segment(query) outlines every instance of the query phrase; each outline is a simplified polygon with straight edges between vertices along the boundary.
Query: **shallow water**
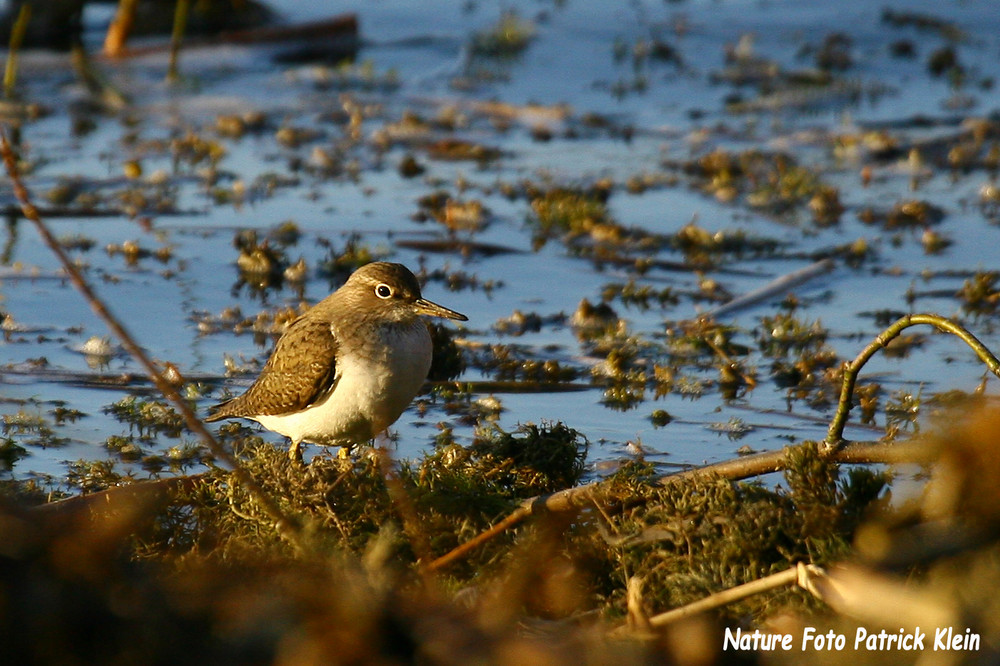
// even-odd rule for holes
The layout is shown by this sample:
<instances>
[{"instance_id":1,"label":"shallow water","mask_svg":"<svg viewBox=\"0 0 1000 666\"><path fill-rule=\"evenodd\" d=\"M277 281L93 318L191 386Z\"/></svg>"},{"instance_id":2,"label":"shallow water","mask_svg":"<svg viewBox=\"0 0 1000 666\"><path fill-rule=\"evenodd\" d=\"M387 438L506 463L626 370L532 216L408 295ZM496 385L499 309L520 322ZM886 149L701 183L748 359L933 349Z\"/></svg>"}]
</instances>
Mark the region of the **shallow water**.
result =
<instances>
[{"instance_id":1,"label":"shallow water","mask_svg":"<svg viewBox=\"0 0 1000 666\"><path fill-rule=\"evenodd\" d=\"M496 185L531 181L581 187L604 177L616 183L608 211L621 225L667 235L693 220L709 231L738 230L787 245L778 256L732 256L708 275L736 296L814 262L813 254L864 238L878 254L857 269L844 264L793 290L803 304L797 315L830 328L830 342L842 358L852 358L881 328L869 314L878 311L931 311L958 318L990 344L995 336L991 316L967 316L953 296L971 271L995 269L1000 230L978 204L980 189L996 176L981 168L954 172L927 166L915 191L907 157L877 163L867 188L860 177L863 156L833 154L830 137L887 125L902 143L956 134L961 117L996 114L1000 17L990 2L906 2L886 6L948 19L965 33L955 47L968 76L957 93L969 97L971 110L949 108L957 89L927 73L927 55L948 42L938 33L888 26L871 2L605 2L505 2L537 31L528 48L512 58L469 60L471 34L489 29L500 17L493 4L380 2L358 12L364 46L359 55L386 86L371 86L360 73L342 87L330 67L273 65L264 49L225 47L184 51L181 84L165 85L166 57L153 55L101 66L134 103L126 114L91 115L94 127L84 134L71 133L72 101L81 96L60 55L24 54L21 95L49 106L52 114L23 126L23 137L37 166L25 180L37 197L69 178L109 192L125 190L123 163L138 160L145 179L161 172L177 213L49 219L55 235L91 238L93 249L74 252L102 295L154 358L174 363L190 380L224 375L223 355L264 360L270 343L247 334L199 334L195 320L237 304L245 315L299 301L290 287L258 297L234 287L239 277L232 235L240 228L268 229L292 219L304 236L286 251L293 262L302 255L311 269L302 297L314 303L334 286L314 268L328 253L319 238L341 247L350 233L411 267L457 270L502 283L488 294L481 290L448 291L440 281L428 284L424 295L470 316L463 335L471 342L524 344L537 358L555 357L587 373L594 362L566 325L550 324L516 337L497 333L493 324L517 310L548 316L572 313L583 298L599 302L604 284L636 278L640 283L695 293L699 281L694 273L653 269L644 275L575 257L556 239L533 251L528 201L504 197ZM47 415L59 403L87 415L56 430L69 443L44 449L27 437L11 434L30 449L14 472L62 475L65 461L104 457L106 438L130 430L101 410L141 387L96 387L78 380L91 370L76 347L107 332L70 285L58 278L58 265L25 221L8 222L3 263L21 276L2 279L2 307L24 331L10 331L3 345L3 411ZM785 390L769 379L767 361L751 357L760 383L740 400L727 402L713 390L696 399L675 394L621 412L602 405L603 389L539 394L499 394L504 429L523 422L562 421L589 437L595 470L635 456L639 439L649 459L667 465L727 459L744 445L759 451L825 435L831 411L787 402ZM671 173L663 163L706 153L712 148L782 150L838 188L845 210L836 225L818 227L802 215L779 218L697 192L683 180L630 195L621 184L634 175ZM837 30L849 36L854 65L841 76L862 93L857 100L820 95L810 107L786 106L738 115L725 110L727 98L755 99L754 89L712 81L724 67L724 48L753 33L755 53L791 70L812 66L803 49ZM928 334L926 344L903 360L876 358L864 374L879 377L887 390L972 391L984 375L982 364L955 338ZM474 239L515 249L514 253L466 258L456 253L419 253L396 244L402 240L446 238L440 225L413 221L417 199L438 189L480 201L491 211L490 225ZM457 136L501 149L502 157L487 164L433 160L409 145L377 151L371 138L409 110L431 119L450 106L459 111ZM219 142L226 150L216 187L226 189L270 173L296 177L298 182L237 204L214 202L197 176L202 165L179 165L154 145L190 129ZM909 197L928 201L946 212L937 230L954 242L938 254L925 253L919 228L891 231L859 222L858 212L868 206L884 210ZM362 122L362 137L344 155L357 177L309 173L311 153L343 139L344 125L324 117L343 112L343 95L373 109ZM668 323L690 319L711 305L685 298L675 306L645 311L613 304L633 333L655 341ZM421 418L412 409L396 424L398 456L412 456L431 445L439 421L455 422L437 406ZM264 112L272 126L234 141L212 134L216 116L250 110ZM754 346L748 331L776 310L777 297L720 318L744 331L737 341ZM683 64L632 58L636 42L658 37L678 50ZM170 259L143 258L133 267L103 248L132 239L150 251L169 247ZM546 112L521 110L504 129L474 106L483 102L542 105ZM351 8L336 2L308 9L289 1L277 4L293 20L320 18ZM323 137L293 148L278 144L274 125L318 129ZM408 151L428 168L423 177L404 179L395 167ZM888 44L904 38L916 45L916 58L892 57ZM591 112L630 132L588 128L580 120ZM134 361L115 356L103 373L139 372ZM717 432L733 419L753 429L739 438ZM654 408L668 411L675 421L655 429L649 418ZM142 446L154 453L179 443L164 437ZM551 141L531 136L536 123L548 123ZM874 439L879 430L852 428L847 436ZM681 262L681 254L665 248L654 258ZM460 442L472 438L471 426L455 425ZM198 403L205 407L221 396L219 386ZM909 122L919 115L941 121L928 126ZM42 356L48 362L42 370L25 364ZM236 391L250 379L225 382ZM482 379L472 368L460 380Z\"/></svg>"}]
</instances>

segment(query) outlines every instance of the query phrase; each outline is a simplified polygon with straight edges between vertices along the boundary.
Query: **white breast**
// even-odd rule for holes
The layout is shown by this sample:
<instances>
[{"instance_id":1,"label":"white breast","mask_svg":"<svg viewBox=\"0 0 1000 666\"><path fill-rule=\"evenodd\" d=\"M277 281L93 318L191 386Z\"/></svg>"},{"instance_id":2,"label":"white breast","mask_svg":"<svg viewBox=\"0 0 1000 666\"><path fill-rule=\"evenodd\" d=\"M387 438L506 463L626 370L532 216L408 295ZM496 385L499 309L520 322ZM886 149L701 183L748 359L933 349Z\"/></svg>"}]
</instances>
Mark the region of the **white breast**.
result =
<instances>
[{"instance_id":1,"label":"white breast","mask_svg":"<svg viewBox=\"0 0 1000 666\"><path fill-rule=\"evenodd\" d=\"M279 416L260 416L255 419L265 427L288 437L294 442L306 441L322 444L354 444L368 441L394 423L416 395L426 378L432 360L432 343L425 323L419 320L405 327L388 326L377 329L378 333L372 341L351 354L341 354L337 361L337 382L335 388L322 400L303 410Z\"/></svg>"}]
</instances>

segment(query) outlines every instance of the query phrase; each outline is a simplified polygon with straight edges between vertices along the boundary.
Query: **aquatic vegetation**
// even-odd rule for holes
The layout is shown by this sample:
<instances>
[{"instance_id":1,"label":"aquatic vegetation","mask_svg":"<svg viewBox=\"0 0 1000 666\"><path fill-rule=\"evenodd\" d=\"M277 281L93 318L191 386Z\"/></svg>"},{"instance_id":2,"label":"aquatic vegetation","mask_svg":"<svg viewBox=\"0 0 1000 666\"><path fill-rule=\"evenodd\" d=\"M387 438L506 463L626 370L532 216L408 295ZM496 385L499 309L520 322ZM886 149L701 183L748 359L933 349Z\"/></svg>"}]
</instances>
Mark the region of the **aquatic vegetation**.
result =
<instances>
[{"instance_id":1,"label":"aquatic vegetation","mask_svg":"<svg viewBox=\"0 0 1000 666\"><path fill-rule=\"evenodd\" d=\"M169 145L175 171L183 165L190 167L202 166L206 164L210 167L216 167L227 154L225 147L215 141L205 138L194 132L188 132L182 136L172 140Z\"/></svg>"},{"instance_id":2,"label":"aquatic vegetation","mask_svg":"<svg viewBox=\"0 0 1000 666\"><path fill-rule=\"evenodd\" d=\"M525 350L511 345L493 344L473 356L470 364L492 375L495 379L506 381L513 380L531 382L571 382L581 374L579 370L553 359L539 360Z\"/></svg>"},{"instance_id":3,"label":"aquatic vegetation","mask_svg":"<svg viewBox=\"0 0 1000 666\"><path fill-rule=\"evenodd\" d=\"M144 455L142 450L132 438L121 436L111 436L105 441L105 446L109 451L113 451L122 460L128 462L134 462L140 459Z\"/></svg>"},{"instance_id":4,"label":"aquatic vegetation","mask_svg":"<svg viewBox=\"0 0 1000 666\"><path fill-rule=\"evenodd\" d=\"M484 164L497 160L502 156L502 152L496 148L473 142L456 138L439 139L425 146L429 158L446 161L472 161Z\"/></svg>"},{"instance_id":5,"label":"aquatic vegetation","mask_svg":"<svg viewBox=\"0 0 1000 666\"><path fill-rule=\"evenodd\" d=\"M70 489L77 490L85 493L103 490L132 480L129 476L120 473L115 462L111 460L93 460L87 461L79 460L70 464L65 480Z\"/></svg>"},{"instance_id":6,"label":"aquatic vegetation","mask_svg":"<svg viewBox=\"0 0 1000 666\"><path fill-rule=\"evenodd\" d=\"M24 447L20 445L12 437L3 437L0 441L0 471L11 471L19 460L29 455L28 450Z\"/></svg>"},{"instance_id":7,"label":"aquatic vegetation","mask_svg":"<svg viewBox=\"0 0 1000 666\"><path fill-rule=\"evenodd\" d=\"M603 239L616 238L620 239L624 232L611 218L606 206L607 192L596 188L588 191L562 188L555 188L544 192L540 192L531 198L532 221L538 228L538 240L542 242L547 238L560 236L566 234L573 236L584 234L597 234Z\"/></svg>"},{"instance_id":8,"label":"aquatic vegetation","mask_svg":"<svg viewBox=\"0 0 1000 666\"><path fill-rule=\"evenodd\" d=\"M809 208L818 223L829 224L836 222L844 208L840 205L838 190L824 181L819 173L797 164L791 156L783 153L769 153L755 149L735 153L719 149L685 162L668 162L666 166L680 170L691 179L693 186L724 203L744 202L752 208L771 215L781 216Z\"/></svg>"},{"instance_id":9,"label":"aquatic vegetation","mask_svg":"<svg viewBox=\"0 0 1000 666\"><path fill-rule=\"evenodd\" d=\"M650 420L655 427L660 428L669 424L674 419L666 410L658 409L652 412L650 416Z\"/></svg>"},{"instance_id":10,"label":"aquatic vegetation","mask_svg":"<svg viewBox=\"0 0 1000 666\"><path fill-rule=\"evenodd\" d=\"M859 212L859 219L866 224L880 224L889 230L904 228L925 228L939 223L945 215L944 211L938 207L925 201L919 200L909 200L896 203L890 211L880 212L867 208Z\"/></svg>"},{"instance_id":11,"label":"aquatic vegetation","mask_svg":"<svg viewBox=\"0 0 1000 666\"><path fill-rule=\"evenodd\" d=\"M615 381L604 389L604 393L600 403L613 410L623 412L633 409L645 401L645 378L642 374L638 374L629 380Z\"/></svg>"},{"instance_id":12,"label":"aquatic vegetation","mask_svg":"<svg viewBox=\"0 0 1000 666\"><path fill-rule=\"evenodd\" d=\"M488 296L496 289L504 286L504 281L491 278L487 279L481 278L475 274L470 274L461 270L450 270L443 268L430 271L423 271L418 275L421 279L425 279L429 282L435 282L443 284L450 291L457 292L466 290L481 291Z\"/></svg>"},{"instance_id":13,"label":"aquatic vegetation","mask_svg":"<svg viewBox=\"0 0 1000 666\"><path fill-rule=\"evenodd\" d=\"M171 437L179 437L184 427L184 422L180 415L171 407L161 400L140 398L134 395L130 395L106 407L103 411L111 415L120 421L129 425L130 431L134 430L140 438L148 438L153 435L161 433Z\"/></svg>"},{"instance_id":14,"label":"aquatic vegetation","mask_svg":"<svg viewBox=\"0 0 1000 666\"><path fill-rule=\"evenodd\" d=\"M752 254L765 255L774 253L781 246L779 242L769 239L760 239L748 237L743 231L721 231L711 232L692 221L680 228L676 233L669 237L669 244L683 253L690 264L711 266L719 262L723 254L732 255L737 257Z\"/></svg>"},{"instance_id":15,"label":"aquatic vegetation","mask_svg":"<svg viewBox=\"0 0 1000 666\"><path fill-rule=\"evenodd\" d=\"M882 10L880 20L894 28L912 27L923 32L936 32L942 37L950 41L962 41L967 38L965 32L954 22L929 13L903 10L897 10L886 7Z\"/></svg>"},{"instance_id":16,"label":"aquatic vegetation","mask_svg":"<svg viewBox=\"0 0 1000 666\"><path fill-rule=\"evenodd\" d=\"M427 195L420 197L417 201L420 212L415 219L422 221L429 218L434 220L446 227L451 233L460 232L465 232L471 235L484 229L488 224L490 212L480 200L472 199L464 200L450 196L448 192L443 190L439 190Z\"/></svg>"},{"instance_id":17,"label":"aquatic vegetation","mask_svg":"<svg viewBox=\"0 0 1000 666\"><path fill-rule=\"evenodd\" d=\"M268 121L266 114L260 111L252 110L237 114L221 114L215 117L214 129L220 136L232 139L240 139L246 134L260 132L266 128Z\"/></svg>"},{"instance_id":18,"label":"aquatic vegetation","mask_svg":"<svg viewBox=\"0 0 1000 666\"><path fill-rule=\"evenodd\" d=\"M338 250L334 244L328 241L320 240L320 244L326 245L329 249L327 257L320 262L317 268L320 275L326 276L332 282L336 280L341 281L345 279L359 267L371 262L386 259L388 254L361 241L361 236L357 234L352 234L347 237L342 250Z\"/></svg>"},{"instance_id":19,"label":"aquatic vegetation","mask_svg":"<svg viewBox=\"0 0 1000 666\"><path fill-rule=\"evenodd\" d=\"M461 349L455 340L455 335L451 327L435 322L429 322L428 327L431 334L433 349L432 364L427 377L431 381L442 381L451 380L461 375L466 366L466 361Z\"/></svg>"},{"instance_id":20,"label":"aquatic vegetation","mask_svg":"<svg viewBox=\"0 0 1000 666\"><path fill-rule=\"evenodd\" d=\"M506 335L521 335L532 332L538 332L541 328L544 320L536 313L531 312L525 313L519 310L515 310L510 316L497 320L493 326L498 333Z\"/></svg>"},{"instance_id":21,"label":"aquatic vegetation","mask_svg":"<svg viewBox=\"0 0 1000 666\"><path fill-rule=\"evenodd\" d=\"M734 417L726 422L712 423L708 425L708 430L724 435L731 440L735 441L740 439L754 430L754 428L741 419Z\"/></svg>"},{"instance_id":22,"label":"aquatic vegetation","mask_svg":"<svg viewBox=\"0 0 1000 666\"><path fill-rule=\"evenodd\" d=\"M253 290L262 291L274 287L280 287L283 282L285 272L290 266L289 259L281 247L275 247L267 240L259 241L255 230L249 229L238 232L234 237L233 245L239 252L236 261L240 283L249 284Z\"/></svg>"},{"instance_id":23,"label":"aquatic vegetation","mask_svg":"<svg viewBox=\"0 0 1000 666\"><path fill-rule=\"evenodd\" d=\"M417 159L414 155L407 153L400 161L398 165L398 172L405 178L414 178L423 174L426 172L426 167L421 163Z\"/></svg>"},{"instance_id":24,"label":"aquatic vegetation","mask_svg":"<svg viewBox=\"0 0 1000 666\"><path fill-rule=\"evenodd\" d=\"M305 70L297 70L288 74L288 79L295 83L306 83L319 91L362 92L374 92L389 93L400 87L399 72L392 67L380 72L375 61L368 59L357 61L351 58L345 58L333 66L318 64Z\"/></svg>"},{"instance_id":25,"label":"aquatic vegetation","mask_svg":"<svg viewBox=\"0 0 1000 666\"><path fill-rule=\"evenodd\" d=\"M890 437L895 437L902 432L919 432L919 418L921 412L922 398L919 391L916 395L907 389L900 389L887 397L885 408L886 427Z\"/></svg>"},{"instance_id":26,"label":"aquatic vegetation","mask_svg":"<svg viewBox=\"0 0 1000 666\"><path fill-rule=\"evenodd\" d=\"M854 65L854 61L851 52L853 41L849 36L842 32L834 32L825 36L821 44L816 48L814 57L817 67L822 70L836 70L841 71L850 69Z\"/></svg>"},{"instance_id":27,"label":"aquatic vegetation","mask_svg":"<svg viewBox=\"0 0 1000 666\"><path fill-rule=\"evenodd\" d=\"M974 314L987 314L995 312L1000 302L1000 289L997 284L1000 279L1000 273L993 271L977 271L973 277L964 281L963 285L956 295L962 304L963 309Z\"/></svg>"},{"instance_id":28,"label":"aquatic vegetation","mask_svg":"<svg viewBox=\"0 0 1000 666\"><path fill-rule=\"evenodd\" d=\"M694 360L706 358L716 360L745 356L750 350L745 346L733 340L739 331L731 326L707 317L697 319L672 322L665 328L667 350L673 358Z\"/></svg>"},{"instance_id":29,"label":"aquatic vegetation","mask_svg":"<svg viewBox=\"0 0 1000 666\"><path fill-rule=\"evenodd\" d=\"M895 337L885 348L883 352L884 356L891 358L905 358L909 356L912 349L918 349L926 344L927 340L927 336L919 334L905 334Z\"/></svg>"},{"instance_id":30,"label":"aquatic vegetation","mask_svg":"<svg viewBox=\"0 0 1000 666\"><path fill-rule=\"evenodd\" d=\"M8 461L12 463L22 456L23 446L37 446L41 448L55 448L64 446L69 442L68 438L59 435L56 429L61 423L51 422L42 412L30 411L22 407L13 413L6 413L2 415L2 430L4 437L4 448Z\"/></svg>"},{"instance_id":31,"label":"aquatic vegetation","mask_svg":"<svg viewBox=\"0 0 1000 666\"><path fill-rule=\"evenodd\" d=\"M819 321L802 321L791 312L785 312L774 315L761 317L761 327L758 331L758 340L762 352L769 356L777 357L784 356L792 352L804 352L821 350L825 344L828 332Z\"/></svg>"},{"instance_id":32,"label":"aquatic vegetation","mask_svg":"<svg viewBox=\"0 0 1000 666\"><path fill-rule=\"evenodd\" d=\"M510 58L518 55L525 50L534 37L536 29L532 23L520 17L516 11L508 10L503 12L496 24L490 28L474 35L471 42L471 50L476 56L491 58Z\"/></svg>"},{"instance_id":33,"label":"aquatic vegetation","mask_svg":"<svg viewBox=\"0 0 1000 666\"><path fill-rule=\"evenodd\" d=\"M594 341L609 336L613 337L625 334L625 322L619 318L613 308L606 302L609 285L604 292L604 301L594 305L587 298L582 299L577 308L569 319L569 323L578 339L582 341Z\"/></svg>"}]
</instances>

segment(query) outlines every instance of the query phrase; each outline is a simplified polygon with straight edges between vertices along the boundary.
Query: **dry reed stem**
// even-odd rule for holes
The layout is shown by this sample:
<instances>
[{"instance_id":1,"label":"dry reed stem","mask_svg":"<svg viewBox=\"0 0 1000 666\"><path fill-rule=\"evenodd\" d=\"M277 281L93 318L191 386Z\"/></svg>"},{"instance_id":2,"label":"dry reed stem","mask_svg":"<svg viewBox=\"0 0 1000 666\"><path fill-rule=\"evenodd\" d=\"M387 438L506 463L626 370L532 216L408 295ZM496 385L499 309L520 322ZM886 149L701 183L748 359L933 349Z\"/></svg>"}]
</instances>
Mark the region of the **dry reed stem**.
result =
<instances>
[{"instance_id":1,"label":"dry reed stem","mask_svg":"<svg viewBox=\"0 0 1000 666\"><path fill-rule=\"evenodd\" d=\"M888 627L901 627L911 631L920 627L945 627L958 625L962 617L958 601L943 590L935 590L928 586L914 587L912 582L890 576L856 564L844 564L829 570L827 574L813 581L816 596L838 613L866 622Z\"/></svg>"},{"instance_id":2,"label":"dry reed stem","mask_svg":"<svg viewBox=\"0 0 1000 666\"><path fill-rule=\"evenodd\" d=\"M4 95L6 99L14 98L18 65L18 57L23 40L31 14L31 3L23 3L20 8L18 15L13 25L9 39L8 56L4 71L3 84Z\"/></svg>"},{"instance_id":3,"label":"dry reed stem","mask_svg":"<svg viewBox=\"0 0 1000 666\"><path fill-rule=\"evenodd\" d=\"M300 551L304 551L305 547L298 522L283 514L277 505L242 466L231 452L221 445L165 376L98 296L42 220L31 200L27 190L20 177L14 152L8 140L6 130L0 128L0 151L16 197L26 218L34 224L43 241L56 256L75 288L80 292L96 315L104 322L126 350L144 369L162 395L179 411L189 429L201 438L215 457L230 467L236 480L245 486L274 524L279 534Z\"/></svg>"},{"instance_id":4,"label":"dry reed stem","mask_svg":"<svg viewBox=\"0 0 1000 666\"><path fill-rule=\"evenodd\" d=\"M715 609L760 593L794 584L816 595L816 579L822 580L826 575L822 568L800 562L796 565L781 572L718 592L696 601L649 618L649 624L655 628L664 626L710 610Z\"/></svg>"},{"instance_id":5,"label":"dry reed stem","mask_svg":"<svg viewBox=\"0 0 1000 666\"><path fill-rule=\"evenodd\" d=\"M179 69L178 65L180 49L187 23L190 0L177 0L171 37L168 69L167 78L168 82L176 82L179 78Z\"/></svg>"},{"instance_id":6,"label":"dry reed stem","mask_svg":"<svg viewBox=\"0 0 1000 666\"><path fill-rule=\"evenodd\" d=\"M756 290L735 298L723 304L702 314L703 318L716 318L756 304L763 300L771 298L777 295L786 293L795 287L816 277L832 270L836 265L832 259L826 258L777 278Z\"/></svg>"},{"instance_id":7,"label":"dry reed stem","mask_svg":"<svg viewBox=\"0 0 1000 666\"><path fill-rule=\"evenodd\" d=\"M134 21L138 0L120 0L115 16L108 28L103 47L104 54L109 57L116 58L123 55L126 43Z\"/></svg>"}]
</instances>

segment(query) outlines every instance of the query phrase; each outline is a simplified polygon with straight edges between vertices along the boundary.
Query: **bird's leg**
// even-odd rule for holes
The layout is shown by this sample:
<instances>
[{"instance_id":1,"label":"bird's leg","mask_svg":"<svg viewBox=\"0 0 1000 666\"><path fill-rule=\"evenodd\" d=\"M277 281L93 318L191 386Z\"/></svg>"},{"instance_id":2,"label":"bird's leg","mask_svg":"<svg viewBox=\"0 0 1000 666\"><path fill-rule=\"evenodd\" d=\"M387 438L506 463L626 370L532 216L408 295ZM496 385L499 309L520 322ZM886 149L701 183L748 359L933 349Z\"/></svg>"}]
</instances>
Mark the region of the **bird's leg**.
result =
<instances>
[{"instance_id":1,"label":"bird's leg","mask_svg":"<svg viewBox=\"0 0 1000 666\"><path fill-rule=\"evenodd\" d=\"M292 440L289 450L289 457L294 463L303 464L303 448L300 440Z\"/></svg>"}]
</instances>

